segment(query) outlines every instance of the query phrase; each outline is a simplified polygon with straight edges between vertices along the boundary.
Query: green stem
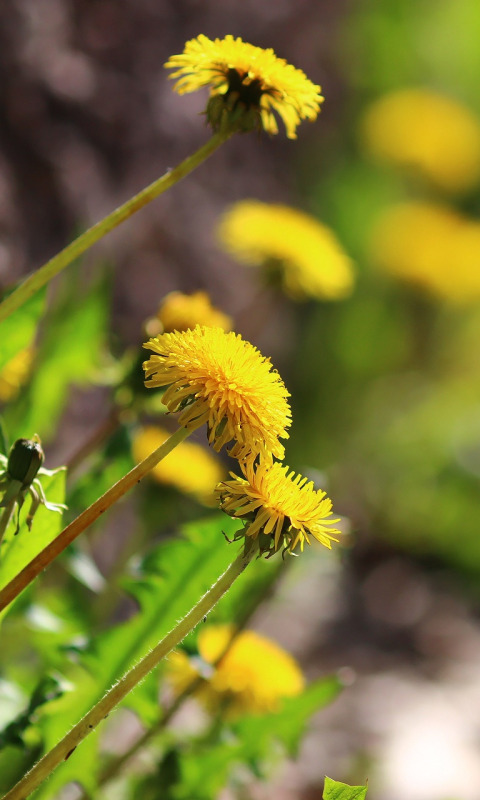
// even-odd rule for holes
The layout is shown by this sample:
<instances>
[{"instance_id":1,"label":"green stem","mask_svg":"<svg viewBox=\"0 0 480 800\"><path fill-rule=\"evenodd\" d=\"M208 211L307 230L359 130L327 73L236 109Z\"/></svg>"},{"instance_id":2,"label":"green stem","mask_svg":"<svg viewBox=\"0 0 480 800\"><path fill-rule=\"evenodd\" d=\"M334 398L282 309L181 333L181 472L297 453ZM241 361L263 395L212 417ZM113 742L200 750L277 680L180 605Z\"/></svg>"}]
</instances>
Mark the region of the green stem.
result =
<instances>
[{"instance_id":1,"label":"green stem","mask_svg":"<svg viewBox=\"0 0 480 800\"><path fill-rule=\"evenodd\" d=\"M173 169L169 170L162 176L86 231L36 271L28 276L15 290L0 303L0 322L5 319L45 285L54 277L104 236L143 207L181 180L215 152L218 147L232 135L233 131L222 130L212 136L207 143Z\"/></svg>"},{"instance_id":2,"label":"green stem","mask_svg":"<svg viewBox=\"0 0 480 800\"><path fill-rule=\"evenodd\" d=\"M60 534L35 557L0 591L0 611L12 602L35 578L50 563L89 526L94 522L110 507L145 476L155 465L171 452L173 448L186 438L192 431L181 427L173 434L159 447L145 459L124 476L66 527Z\"/></svg>"},{"instance_id":3,"label":"green stem","mask_svg":"<svg viewBox=\"0 0 480 800\"><path fill-rule=\"evenodd\" d=\"M255 543L249 540L246 547L187 615L139 662L124 675L104 696L69 732L55 747L42 757L32 769L4 796L3 800L25 800L53 771L62 761L68 758L78 745L126 696L171 650L181 642L184 638L212 609L246 567L256 551Z\"/></svg>"},{"instance_id":4,"label":"green stem","mask_svg":"<svg viewBox=\"0 0 480 800\"><path fill-rule=\"evenodd\" d=\"M15 500L12 500L4 509L2 514L0 518L0 544L1 544L3 537L8 526L14 511L15 505Z\"/></svg>"}]
</instances>

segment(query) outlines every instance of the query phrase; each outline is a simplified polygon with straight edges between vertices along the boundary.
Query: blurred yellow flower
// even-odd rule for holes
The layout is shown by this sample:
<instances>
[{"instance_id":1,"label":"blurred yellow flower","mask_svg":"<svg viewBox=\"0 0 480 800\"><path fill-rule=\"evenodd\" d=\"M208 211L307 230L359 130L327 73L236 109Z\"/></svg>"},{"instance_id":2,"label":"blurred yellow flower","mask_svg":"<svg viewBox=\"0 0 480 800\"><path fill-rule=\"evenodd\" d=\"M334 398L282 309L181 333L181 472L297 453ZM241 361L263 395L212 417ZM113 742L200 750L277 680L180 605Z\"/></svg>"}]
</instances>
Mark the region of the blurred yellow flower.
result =
<instances>
[{"instance_id":1,"label":"blurred yellow flower","mask_svg":"<svg viewBox=\"0 0 480 800\"><path fill-rule=\"evenodd\" d=\"M147 388L169 386L161 399L170 412L180 411L179 423L192 431L207 422L209 443L218 451L233 439L235 443L229 452L234 458L243 458L261 453L272 453L279 458L283 457L284 449L278 438L288 438L287 428L291 423L291 412L287 399L289 394L278 373L273 369L269 359L263 357L255 347L242 339L240 335L217 328L198 326L193 330L163 334L145 343L144 347L154 353L144 365Z\"/></svg>"},{"instance_id":2,"label":"blurred yellow flower","mask_svg":"<svg viewBox=\"0 0 480 800\"><path fill-rule=\"evenodd\" d=\"M350 293L353 283L352 263L343 250L332 231L312 217L298 210L282 205L264 203L256 200L246 200L236 204L223 216L218 228L218 237L224 248L246 265L262 266L272 278L279 280L285 292L293 298L299 300L310 298L329 300L341 299Z\"/></svg>"},{"instance_id":3,"label":"blurred yellow flower","mask_svg":"<svg viewBox=\"0 0 480 800\"><path fill-rule=\"evenodd\" d=\"M202 290L188 295L178 291L173 291L164 298L157 312L157 317L161 324L163 332L182 331L194 328L197 324L212 327L218 327L229 332L232 328L232 321L230 317L214 307L207 293Z\"/></svg>"},{"instance_id":4,"label":"blurred yellow flower","mask_svg":"<svg viewBox=\"0 0 480 800\"><path fill-rule=\"evenodd\" d=\"M303 674L294 658L274 642L252 631L239 632L227 650L236 630L230 625L204 627L198 635L198 647L201 660L191 659L182 651L176 651L169 656L167 669L169 680L176 694L180 694L201 676L205 679L193 693L212 714L221 710L231 719L247 713L266 713L278 710L282 698L298 696L305 686Z\"/></svg>"},{"instance_id":5,"label":"blurred yellow flower","mask_svg":"<svg viewBox=\"0 0 480 800\"><path fill-rule=\"evenodd\" d=\"M303 72L277 57L272 49L263 49L244 42L239 38L228 35L223 39L212 40L202 34L186 43L182 54L172 56L164 66L175 70L170 77L179 79L174 88L180 94L196 91L203 87L210 86L210 100L207 110L208 119L215 129L219 126L226 111L230 122L241 130L261 128L271 134L279 133L275 113L283 120L288 138L296 139L296 128L303 119L316 120L323 98L320 93L321 88L310 81Z\"/></svg>"},{"instance_id":6,"label":"blurred yellow flower","mask_svg":"<svg viewBox=\"0 0 480 800\"><path fill-rule=\"evenodd\" d=\"M276 552L281 545L291 553L299 544L302 552L305 543L310 544L309 535L311 535L327 548L331 549L331 541L338 541L335 535L341 532L331 526L340 520L330 519L332 512L332 502L322 490L315 490L313 482L289 470L289 466L263 459L256 467L252 459L240 465L245 478L239 477L231 473L233 480L225 481L219 484L215 491L220 501L220 508L232 517L243 518L249 523L241 535L256 537L260 536L260 552Z\"/></svg>"},{"instance_id":7,"label":"blurred yellow flower","mask_svg":"<svg viewBox=\"0 0 480 800\"><path fill-rule=\"evenodd\" d=\"M206 505L213 505L215 499L214 490L217 483L225 475L225 470L222 464L208 451L200 445L187 441L181 443L154 467L151 471L151 476L160 483L173 486L186 494L190 494ZM161 427L153 426L147 426L138 430L134 436L132 448L135 461L139 463L169 438L170 433Z\"/></svg>"},{"instance_id":8,"label":"blurred yellow flower","mask_svg":"<svg viewBox=\"0 0 480 800\"><path fill-rule=\"evenodd\" d=\"M0 402L6 403L16 398L21 388L26 382L31 369L34 357L34 349L31 347L22 349L11 359L5 365L0 373Z\"/></svg>"},{"instance_id":9,"label":"blurred yellow flower","mask_svg":"<svg viewBox=\"0 0 480 800\"><path fill-rule=\"evenodd\" d=\"M480 178L480 123L471 111L454 100L422 88L396 91L380 98L368 110L363 121L361 133L367 148L378 158L401 166L414 168L441 189L454 192L466 190L477 184Z\"/></svg>"},{"instance_id":10,"label":"blurred yellow flower","mask_svg":"<svg viewBox=\"0 0 480 800\"><path fill-rule=\"evenodd\" d=\"M371 238L371 257L374 264L394 275L452 303L464 303L477 302L480 298L480 223L469 219L447 207L424 202L410 202L397 205L387 210L376 223Z\"/></svg>"}]
</instances>

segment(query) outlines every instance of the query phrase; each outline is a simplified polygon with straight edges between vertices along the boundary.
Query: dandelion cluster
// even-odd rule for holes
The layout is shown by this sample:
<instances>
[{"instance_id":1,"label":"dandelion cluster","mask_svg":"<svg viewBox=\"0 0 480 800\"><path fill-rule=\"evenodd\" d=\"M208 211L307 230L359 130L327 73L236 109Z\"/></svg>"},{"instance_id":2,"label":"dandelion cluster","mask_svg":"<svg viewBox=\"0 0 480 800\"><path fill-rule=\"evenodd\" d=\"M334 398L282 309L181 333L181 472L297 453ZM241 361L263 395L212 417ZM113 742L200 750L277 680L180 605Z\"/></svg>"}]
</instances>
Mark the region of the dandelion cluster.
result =
<instances>
[{"instance_id":1,"label":"dandelion cluster","mask_svg":"<svg viewBox=\"0 0 480 800\"><path fill-rule=\"evenodd\" d=\"M256 47L230 35L222 39L211 40L206 35L200 35L186 43L183 53L170 58L164 67L175 70L170 77L177 80L175 90L180 94L196 91L206 86L210 86L210 100L207 110L207 117L214 128L219 127L225 112L228 116L229 122L242 130L262 128L271 135L279 133L275 113L283 120L288 138L296 139L296 129L302 120L315 120L320 110L320 105L323 100L320 87L312 83L301 70L294 67L275 55L274 50Z\"/></svg>"}]
</instances>

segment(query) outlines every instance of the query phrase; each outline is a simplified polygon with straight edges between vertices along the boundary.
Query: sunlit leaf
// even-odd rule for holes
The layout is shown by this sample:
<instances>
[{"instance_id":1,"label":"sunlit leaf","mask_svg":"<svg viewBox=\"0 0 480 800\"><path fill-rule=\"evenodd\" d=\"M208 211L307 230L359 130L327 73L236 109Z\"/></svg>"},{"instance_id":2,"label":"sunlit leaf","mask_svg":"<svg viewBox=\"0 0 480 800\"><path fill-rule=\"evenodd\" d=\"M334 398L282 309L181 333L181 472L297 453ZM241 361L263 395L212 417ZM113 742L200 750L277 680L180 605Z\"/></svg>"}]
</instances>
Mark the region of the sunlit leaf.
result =
<instances>
[{"instance_id":1,"label":"sunlit leaf","mask_svg":"<svg viewBox=\"0 0 480 800\"><path fill-rule=\"evenodd\" d=\"M328 777L325 777L325 783L324 787L323 800L364 800L367 793L367 786L351 786L344 783L338 782Z\"/></svg>"},{"instance_id":2,"label":"sunlit leaf","mask_svg":"<svg viewBox=\"0 0 480 800\"><path fill-rule=\"evenodd\" d=\"M42 315L45 304L45 291L44 290L35 294L24 304L1 323L0 330L0 370L21 350L29 346L34 339L38 323Z\"/></svg>"}]
</instances>

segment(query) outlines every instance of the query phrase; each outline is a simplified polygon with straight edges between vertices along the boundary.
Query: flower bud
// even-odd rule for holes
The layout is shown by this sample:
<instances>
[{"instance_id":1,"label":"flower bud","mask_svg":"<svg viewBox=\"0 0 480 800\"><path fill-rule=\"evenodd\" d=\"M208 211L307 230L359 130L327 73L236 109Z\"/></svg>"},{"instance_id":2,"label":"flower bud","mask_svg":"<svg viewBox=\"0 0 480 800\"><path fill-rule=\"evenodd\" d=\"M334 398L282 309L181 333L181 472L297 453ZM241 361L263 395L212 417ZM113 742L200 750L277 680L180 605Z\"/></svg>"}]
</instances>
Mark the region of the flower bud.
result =
<instances>
[{"instance_id":1,"label":"flower bud","mask_svg":"<svg viewBox=\"0 0 480 800\"><path fill-rule=\"evenodd\" d=\"M11 478L20 482L24 487L28 487L34 479L45 458L44 453L39 441L27 439L17 439L10 450L8 461L8 472Z\"/></svg>"}]
</instances>

